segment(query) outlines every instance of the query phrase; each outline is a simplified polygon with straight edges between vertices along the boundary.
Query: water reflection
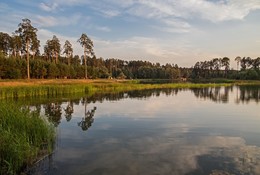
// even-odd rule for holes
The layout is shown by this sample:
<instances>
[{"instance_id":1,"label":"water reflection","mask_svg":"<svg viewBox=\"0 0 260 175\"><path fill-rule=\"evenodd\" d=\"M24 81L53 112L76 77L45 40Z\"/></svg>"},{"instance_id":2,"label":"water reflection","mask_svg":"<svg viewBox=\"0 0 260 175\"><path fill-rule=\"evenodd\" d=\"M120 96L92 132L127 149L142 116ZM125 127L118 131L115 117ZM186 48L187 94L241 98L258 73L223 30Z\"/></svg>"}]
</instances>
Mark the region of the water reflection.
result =
<instances>
[{"instance_id":1,"label":"water reflection","mask_svg":"<svg viewBox=\"0 0 260 175\"><path fill-rule=\"evenodd\" d=\"M241 102L247 102L254 101L258 103L260 98L260 88L257 86L240 86L239 88L240 92L240 96L239 98Z\"/></svg>"},{"instance_id":2,"label":"water reflection","mask_svg":"<svg viewBox=\"0 0 260 175\"><path fill-rule=\"evenodd\" d=\"M74 105L78 105L81 104L85 106L89 103L93 103L107 101L117 101L128 98L129 99L137 98L138 99L147 99L153 97L158 97L161 95L174 96L183 91L191 91L194 95L197 98L205 100L210 100L217 103L227 103L231 100L237 104L242 103L248 103L253 101L258 103L260 99L260 86L232 86L230 87L216 87L202 88L180 89L160 89L139 91L135 91L114 93L98 93L87 97L83 97L80 99L69 100L65 102L61 102L49 103L43 105L45 110L45 114L52 123L56 126L58 126L62 118L62 112L64 109L64 116L67 122L71 121L74 111ZM84 116L80 125L81 126L87 128L87 122L91 125L93 117L89 118L89 117ZM40 113L41 105L35 105L36 112ZM84 115L87 113L93 115L95 110L92 109L91 111L85 111ZM231 95L229 94L234 92L235 95ZM63 105L64 107L60 107Z\"/></svg>"},{"instance_id":3,"label":"water reflection","mask_svg":"<svg viewBox=\"0 0 260 175\"><path fill-rule=\"evenodd\" d=\"M57 102L44 105L44 111L49 119L58 126L59 130L58 140L60 140L57 151L53 157L53 161L47 171L45 166L42 174L143 174L207 175L226 174L246 175L253 174L260 174L260 138L258 106L259 96L259 87L234 86L236 87L224 87L193 89L171 89L136 91L107 94L97 94L75 100L67 100L63 102Z\"/></svg>"},{"instance_id":4,"label":"water reflection","mask_svg":"<svg viewBox=\"0 0 260 175\"><path fill-rule=\"evenodd\" d=\"M64 108L65 113L65 117L68 122L71 120L73 112L74 112L73 106L73 102L72 101L68 101L67 104L66 108Z\"/></svg>"},{"instance_id":5,"label":"water reflection","mask_svg":"<svg viewBox=\"0 0 260 175\"><path fill-rule=\"evenodd\" d=\"M54 124L54 126L58 126L62 117L62 112L61 103L48 103L50 104L45 104L44 107L45 111L45 115L46 115L50 122Z\"/></svg>"},{"instance_id":6,"label":"water reflection","mask_svg":"<svg viewBox=\"0 0 260 175\"><path fill-rule=\"evenodd\" d=\"M239 175L252 174L259 174L260 172L258 167L260 160L260 151L259 147L246 145L244 139L236 137L212 136L207 136L203 137L199 136L195 136L196 139L201 139L201 142L197 143L189 143L188 137L180 138L177 137L171 140L167 140L164 136L160 136L152 135L148 137L143 137L143 134L141 138L136 137L124 139L120 138L116 139L105 140L94 150L98 153L96 158L89 162L88 163L88 169L82 170L81 174L102 174L102 173L119 175L120 174L160 174L165 175L169 174L182 175L208 175L212 173L223 172Z\"/></svg>"},{"instance_id":7,"label":"water reflection","mask_svg":"<svg viewBox=\"0 0 260 175\"><path fill-rule=\"evenodd\" d=\"M130 98L130 99L134 98L139 99L144 99L149 98L155 96L163 95L164 94L167 96L173 95L177 95L179 91L186 90L188 89L179 89L175 88L177 89L156 89L138 90L130 91L126 92L110 93L97 93L89 97L88 96L88 101L91 102L96 103L94 102L112 101L117 101L126 98Z\"/></svg>"},{"instance_id":8,"label":"water reflection","mask_svg":"<svg viewBox=\"0 0 260 175\"><path fill-rule=\"evenodd\" d=\"M94 117L93 119L96 109L98 108L94 107L93 108L93 109L87 111L86 108L86 104L85 106L85 115L79 123L78 121L78 126L82 128L83 131L85 131L89 129L94 121Z\"/></svg>"},{"instance_id":9,"label":"water reflection","mask_svg":"<svg viewBox=\"0 0 260 175\"><path fill-rule=\"evenodd\" d=\"M222 172L239 175L250 174L260 174L260 169L257 167L260 162L260 148L256 146L246 145L245 140L241 138L237 137L230 137L216 136L214 137L204 137L197 150L200 153L193 157L196 163L196 168L192 171L185 173L189 175L194 174L208 174L213 173L211 174Z\"/></svg>"},{"instance_id":10,"label":"water reflection","mask_svg":"<svg viewBox=\"0 0 260 175\"><path fill-rule=\"evenodd\" d=\"M194 94L197 98L200 98L209 99L215 102L219 102L226 103L229 101L229 91L232 91L233 89L233 87L211 87L209 88L201 88L191 89Z\"/></svg>"},{"instance_id":11,"label":"water reflection","mask_svg":"<svg viewBox=\"0 0 260 175\"><path fill-rule=\"evenodd\" d=\"M124 92L117 93L103 94L102 93L96 94L90 97L88 97L90 102L101 102L105 100L113 101L115 100L119 100L125 98L133 98L144 99L149 98L155 96L159 96L164 94L167 96L176 95L180 92L183 91L187 91L189 90L194 93L195 97L203 99L208 99L213 101L214 102L226 103L233 99L230 99L230 92L232 93L235 89L237 94L235 97L233 97L235 102L238 103L243 102L241 103L247 102L254 101L258 103L260 98L260 87L258 86L229 86L227 87L220 87L198 88L194 88L186 89L188 88L182 89L184 88L170 89L163 89L136 91L131 91L126 93Z\"/></svg>"}]
</instances>

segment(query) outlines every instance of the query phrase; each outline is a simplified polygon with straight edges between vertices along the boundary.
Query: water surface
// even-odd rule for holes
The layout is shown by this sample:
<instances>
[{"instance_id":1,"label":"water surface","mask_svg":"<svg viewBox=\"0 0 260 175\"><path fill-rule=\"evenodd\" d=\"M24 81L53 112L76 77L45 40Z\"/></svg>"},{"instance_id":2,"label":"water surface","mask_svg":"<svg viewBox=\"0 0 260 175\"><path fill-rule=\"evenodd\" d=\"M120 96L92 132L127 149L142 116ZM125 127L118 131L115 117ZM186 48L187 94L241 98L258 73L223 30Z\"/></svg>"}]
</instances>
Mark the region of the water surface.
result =
<instances>
[{"instance_id":1,"label":"water surface","mask_svg":"<svg viewBox=\"0 0 260 175\"><path fill-rule=\"evenodd\" d=\"M130 174L163 174L167 175L171 174L180 175L225 173L236 174L260 174L260 115L259 110L260 86L242 86L240 87L226 87L218 88L158 90L134 91L126 93L108 94L97 94L91 97L71 100L67 99L60 102L54 102L36 106L39 112L46 114L49 120L57 126L58 137L54 154L31 170L31 174L100 174L111 174L115 175Z\"/></svg>"}]
</instances>

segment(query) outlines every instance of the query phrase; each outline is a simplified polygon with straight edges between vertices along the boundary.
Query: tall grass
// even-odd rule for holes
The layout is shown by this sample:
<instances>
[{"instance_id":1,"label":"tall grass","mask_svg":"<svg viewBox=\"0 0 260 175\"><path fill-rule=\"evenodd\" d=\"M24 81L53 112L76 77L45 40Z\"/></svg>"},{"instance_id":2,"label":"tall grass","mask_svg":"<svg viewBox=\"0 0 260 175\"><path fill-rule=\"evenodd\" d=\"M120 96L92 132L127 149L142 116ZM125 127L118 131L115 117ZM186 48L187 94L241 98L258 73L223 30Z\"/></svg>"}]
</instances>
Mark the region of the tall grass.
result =
<instances>
[{"instance_id":1,"label":"tall grass","mask_svg":"<svg viewBox=\"0 0 260 175\"><path fill-rule=\"evenodd\" d=\"M55 84L51 85L47 84L35 85L23 86L25 85L19 86L6 86L0 87L0 99L10 98L14 99L22 97L37 97L42 96L50 98L53 97L61 97L68 94L72 95L77 94L87 95L92 93L101 92L113 92L133 90L157 89L166 88L197 88L201 87L224 86L228 86L232 84L226 83L217 84L211 83L207 84L181 83L154 84L148 84L150 83L143 84L139 82L135 81L111 82L101 81L99 82L85 83L71 84L73 83L61 84Z\"/></svg>"},{"instance_id":2,"label":"tall grass","mask_svg":"<svg viewBox=\"0 0 260 175\"><path fill-rule=\"evenodd\" d=\"M54 127L52 126L38 114L34 112L30 112L28 109L22 108L13 104L9 104L0 102L0 168L0 174L16 174L20 172L24 167L33 163L40 156L48 153L52 150L55 136Z\"/></svg>"},{"instance_id":3,"label":"tall grass","mask_svg":"<svg viewBox=\"0 0 260 175\"><path fill-rule=\"evenodd\" d=\"M91 92L92 88L91 86L87 85L40 85L36 86L25 86L5 87L0 87L0 98L10 98L29 97L36 97L40 96L55 97L59 95L69 94L78 93L87 93Z\"/></svg>"}]
</instances>

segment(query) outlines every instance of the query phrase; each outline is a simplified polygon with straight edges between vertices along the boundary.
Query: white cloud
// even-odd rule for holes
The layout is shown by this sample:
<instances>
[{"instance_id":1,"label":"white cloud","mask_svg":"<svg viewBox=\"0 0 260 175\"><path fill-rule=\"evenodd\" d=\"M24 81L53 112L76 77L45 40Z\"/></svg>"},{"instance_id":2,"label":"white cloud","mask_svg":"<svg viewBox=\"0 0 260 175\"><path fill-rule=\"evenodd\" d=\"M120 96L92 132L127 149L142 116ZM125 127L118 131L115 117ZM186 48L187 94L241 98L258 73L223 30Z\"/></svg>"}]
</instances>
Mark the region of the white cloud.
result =
<instances>
[{"instance_id":1,"label":"white cloud","mask_svg":"<svg viewBox=\"0 0 260 175\"><path fill-rule=\"evenodd\" d=\"M79 14L74 14L74 15L67 17L59 17L47 16L43 16L37 15L35 18L35 23L41 27L47 27L60 26L64 26L73 25L77 24L79 20L80 20L82 16Z\"/></svg>"},{"instance_id":2,"label":"white cloud","mask_svg":"<svg viewBox=\"0 0 260 175\"><path fill-rule=\"evenodd\" d=\"M99 26L101 27L96 27L97 30L105 32L110 32L112 30L108 27L104 26Z\"/></svg>"},{"instance_id":3,"label":"white cloud","mask_svg":"<svg viewBox=\"0 0 260 175\"><path fill-rule=\"evenodd\" d=\"M90 0L53 0L54 2L60 5L61 5L76 6L84 4L89 4L90 2Z\"/></svg>"},{"instance_id":4,"label":"white cloud","mask_svg":"<svg viewBox=\"0 0 260 175\"><path fill-rule=\"evenodd\" d=\"M58 6L58 4L56 3L50 4L44 3L40 3L39 5L40 9L45 10L43 11L51 12L56 10Z\"/></svg>"},{"instance_id":5,"label":"white cloud","mask_svg":"<svg viewBox=\"0 0 260 175\"><path fill-rule=\"evenodd\" d=\"M119 0L104 0L104 3L110 3L114 5L115 7L115 5L121 7L122 8L126 8L134 4L135 2L135 0L123 0L125 1Z\"/></svg>"},{"instance_id":6,"label":"white cloud","mask_svg":"<svg viewBox=\"0 0 260 175\"><path fill-rule=\"evenodd\" d=\"M164 26L159 27L155 27L158 29L165 32L174 33L187 33L191 31L192 27L190 24L182 20L176 19L178 18L174 18L172 19L163 19L162 21L164 24Z\"/></svg>"},{"instance_id":7,"label":"white cloud","mask_svg":"<svg viewBox=\"0 0 260 175\"><path fill-rule=\"evenodd\" d=\"M105 17L110 17L108 18L112 17L115 17L120 15L120 12L117 10L103 10L101 11Z\"/></svg>"},{"instance_id":8,"label":"white cloud","mask_svg":"<svg viewBox=\"0 0 260 175\"><path fill-rule=\"evenodd\" d=\"M37 24L41 27L49 27L57 25L58 21L55 17L51 16L41 16L37 15L36 18L36 22L35 20L36 24Z\"/></svg>"},{"instance_id":9,"label":"white cloud","mask_svg":"<svg viewBox=\"0 0 260 175\"><path fill-rule=\"evenodd\" d=\"M167 17L178 17L183 19L200 18L208 20L213 22L217 22L231 20L241 20L245 18L250 12L260 8L260 1L256 0L245 1L241 0L237 0L217 1L217 2L201 0L172 1L145 0L139 0L137 6L132 6L128 12L133 15L148 18L159 18L159 19Z\"/></svg>"},{"instance_id":10,"label":"white cloud","mask_svg":"<svg viewBox=\"0 0 260 175\"><path fill-rule=\"evenodd\" d=\"M183 19L200 18L215 22L231 20L241 20L245 18L250 12L255 10L260 9L260 0L247 0L246 2L243 0L220 0L216 1L196 0L184 0L186 1L170 0L163 1L157 0L127 0L123 1L119 0L103 0L99 1L79 0L55 0L54 3L40 3L40 9L47 11L54 11L60 6L77 6L86 4L104 14L110 17L114 17L126 12L127 13L144 18L154 18L161 19L167 17L178 17Z\"/></svg>"},{"instance_id":11,"label":"white cloud","mask_svg":"<svg viewBox=\"0 0 260 175\"><path fill-rule=\"evenodd\" d=\"M191 17L191 15L194 15L203 19L210 20L208 21L216 22L232 20L241 20L245 18L250 12L256 9L260 8L260 2L258 1L251 1L251 3L246 2L241 3L241 1L237 0L229 0L225 2L227 3L223 3L223 1L214 2L199 0L191 1L193 0L190 0L186 1L182 1L180 5L180 7L189 11L188 17Z\"/></svg>"},{"instance_id":12,"label":"white cloud","mask_svg":"<svg viewBox=\"0 0 260 175\"><path fill-rule=\"evenodd\" d=\"M178 63L174 58L178 57L182 57L186 55L191 52L190 47L187 42L183 41L176 41L159 39L155 38L143 37L136 36L130 38L114 41L106 40L106 41L98 38L94 38L94 43L97 56L107 58L118 58L126 60L131 60L135 59L140 60L140 59L144 60L148 60L152 62L158 62L159 58L161 63Z\"/></svg>"}]
</instances>

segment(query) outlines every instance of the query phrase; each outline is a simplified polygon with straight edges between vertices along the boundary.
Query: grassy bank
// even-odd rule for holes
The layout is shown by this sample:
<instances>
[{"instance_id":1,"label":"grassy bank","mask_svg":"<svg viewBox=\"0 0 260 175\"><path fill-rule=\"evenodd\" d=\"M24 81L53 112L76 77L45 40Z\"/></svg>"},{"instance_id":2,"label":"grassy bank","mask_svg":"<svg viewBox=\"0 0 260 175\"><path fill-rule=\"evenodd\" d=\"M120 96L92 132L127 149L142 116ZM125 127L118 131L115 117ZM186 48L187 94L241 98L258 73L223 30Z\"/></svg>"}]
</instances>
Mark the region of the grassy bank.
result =
<instances>
[{"instance_id":1,"label":"grassy bank","mask_svg":"<svg viewBox=\"0 0 260 175\"><path fill-rule=\"evenodd\" d=\"M213 78L209 79L195 79L190 81L193 83L201 83L205 84L212 83L216 84L223 83L239 85L260 85L260 81L258 80L236 80L232 79L218 78Z\"/></svg>"},{"instance_id":2,"label":"grassy bank","mask_svg":"<svg viewBox=\"0 0 260 175\"><path fill-rule=\"evenodd\" d=\"M31 112L27 109L23 109L20 107L13 104L7 104L1 102L0 105L0 168L0 174L16 174L22 170L26 166L31 164L35 162L40 156L48 154L52 150L52 146L54 142L54 128L38 114Z\"/></svg>"},{"instance_id":3,"label":"grassy bank","mask_svg":"<svg viewBox=\"0 0 260 175\"><path fill-rule=\"evenodd\" d=\"M220 83L216 84L212 83L204 84L206 83L176 83L154 84L147 83L143 84L136 80L123 81L107 80L29 80L31 81L25 80L21 80L19 81L0 81L0 99L11 98L16 99L14 98L27 97L37 97L41 96L50 97L56 97L60 96L61 97L67 94L73 95L74 94L89 94L99 92L99 91L104 92L116 92L134 90L154 89L171 88L197 88L217 86L228 86L232 84L228 83Z\"/></svg>"},{"instance_id":4,"label":"grassy bank","mask_svg":"<svg viewBox=\"0 0 260 175\"><path fill-rule=\"evenodd\" d=\"M94 80L90 80L56 79L51 80L0 80L0 99L15 99L23 97L24 98L38 98L42 97L51 98L56 98L63 97L67 95L73 96L88 95L98 92L118 92L134 90L156 89L175 88L199 88L223 86L240 85L260 85L260 81L254 81L219 79L205 79L195 80L192 82L186 82L164 83L160 83L156 80Z\"/></svg>"}]
</instances>

